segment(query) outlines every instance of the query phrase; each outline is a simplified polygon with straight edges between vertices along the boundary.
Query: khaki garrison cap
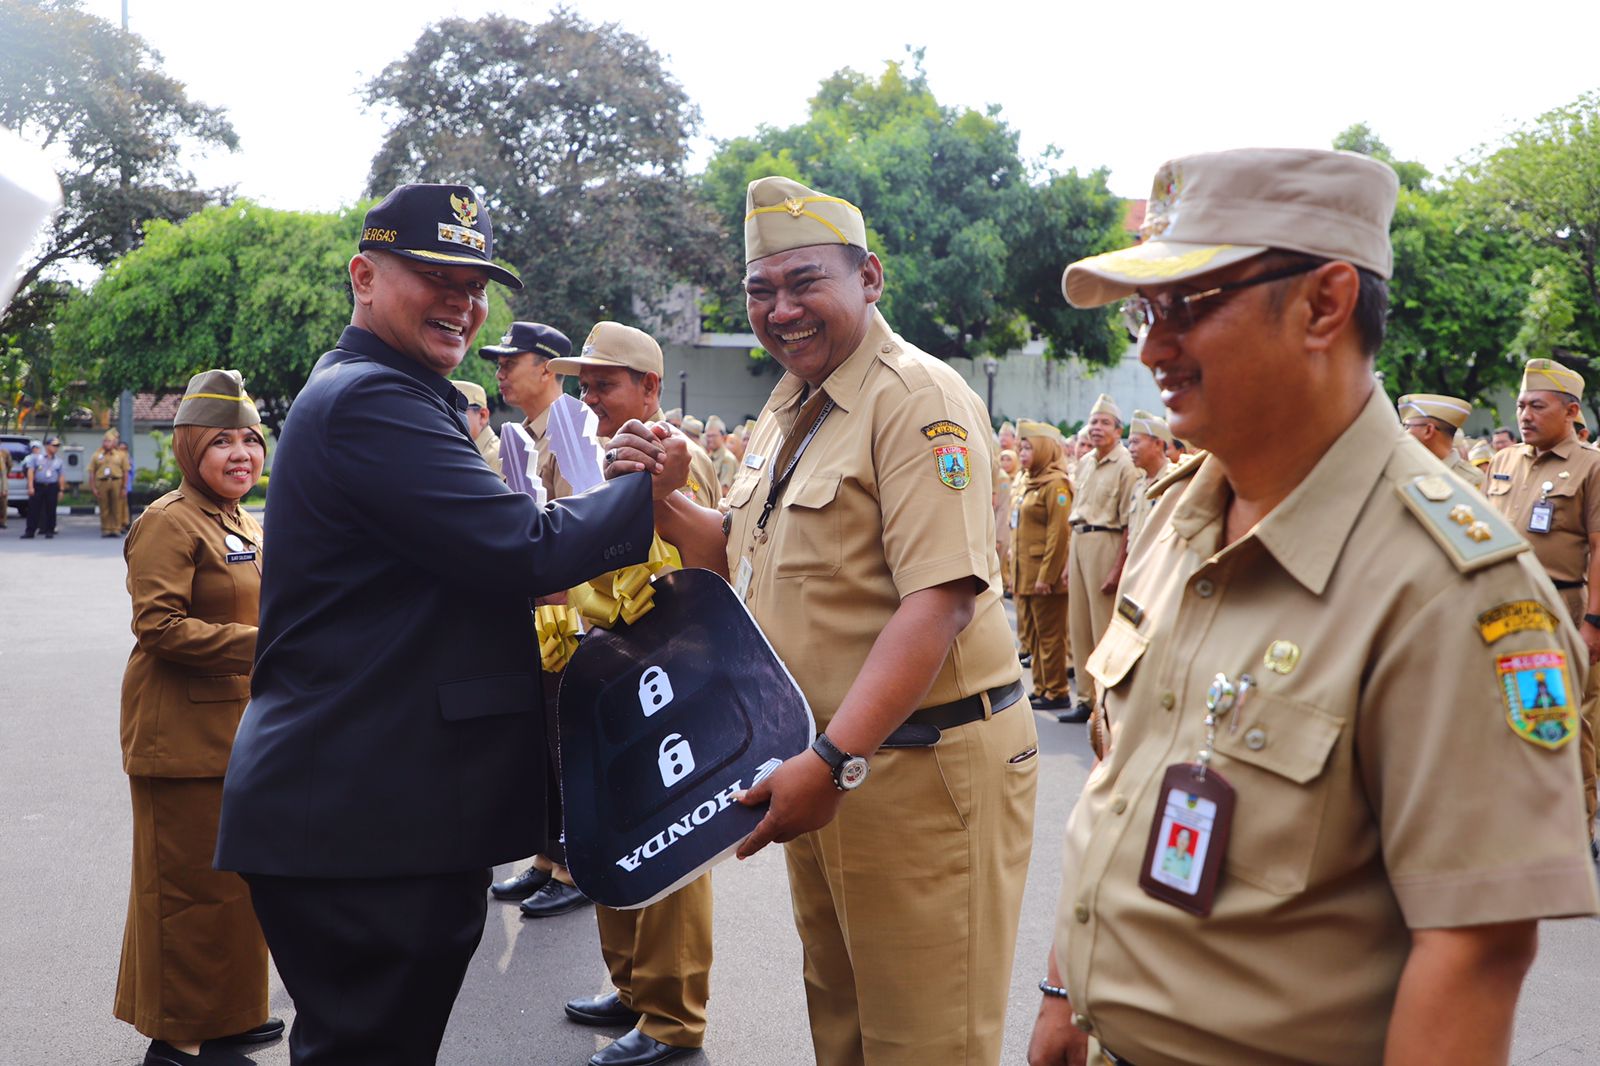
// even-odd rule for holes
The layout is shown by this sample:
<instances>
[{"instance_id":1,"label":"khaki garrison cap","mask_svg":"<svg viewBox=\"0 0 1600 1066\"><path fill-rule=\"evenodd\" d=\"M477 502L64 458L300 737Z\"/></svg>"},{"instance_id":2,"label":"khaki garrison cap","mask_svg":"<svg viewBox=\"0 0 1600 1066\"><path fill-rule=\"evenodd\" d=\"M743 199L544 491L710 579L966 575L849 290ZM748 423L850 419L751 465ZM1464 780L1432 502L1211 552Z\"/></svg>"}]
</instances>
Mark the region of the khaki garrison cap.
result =
<instances>
[{"instance_id":1,"label":"khaki garrison cap","mask_svg":"<svg viewBox=\"0 0 1600 1066\"><path fill-rule=\"evenodd\" d=\"M1388 279L1393 266L1388 232L1398 193L1398 180L1391 166L1366 156L1342 151L1255 148L1194 155L1168 161L1158 170L1147 206L1141 244L1074 262L1063 274L1063 294L1074 307L1096 307L1132 295L1139 286L1168 284L1213 271L1276 248L1350 263Z\"/></svg>"},{"instance_id":2,"label":"khaki garrison cap","mask_svg":"<svg viewBox=\"0 0 1600 1066\"><path fill-rule=\"evenodd\" d=\"M1140 433L1157 438L1167 443L1173 443L1174 437L1166 421L1143 410L1137 409L1133 412L1129 426L1130 433Z\"/></svg>"},{"instance_id":3,"label":"khaki garrison cap","mask_svg":"<svg viewBox=\"0 0 1600 1066\"><path fill-rule=\"evenodd\" d=\"M487 409L489 405L486 392L483 387L473 382L452 380L451 384L467 399L469 405Z\"/></svg>"},{"instance_id":4,"label":"khaki garrison cap","mask_svg":"<svg viewBox=\"0 0 1600 1066\"><path fill-rule=\"evenodd\" d=\"M824 195L788 178L772 176L751 181L747 189L745 243L747 263L799 247L829 244L845 244L867 249L864 219L859 208L840 198Z\"/></svg>"},{"instance_id":5,"label":"khaki garrison cap","mask_svg":"<svg viewBox=\"0 0 1600 1066\"><path fill-rule=\"evenodd\" d=\"M1459 430L1470 415L1472 408L1471 404L1461 398L1432 394L1410 394L1400 398L1396 407L1402 419L1410 417L1427 417L1441 420Z\"/></svg>"},{"instance_id":6,"label":"khaki garrison cap","mask_svg":"<svg viewBox=\"0 0 1600 1066\"><path fill-rule=\"evenodd\" d=\"M622 367L636 371L654 373L659 376L664 375L664 361L662 351L656 340L642 330L611 321L604 321L594 326L584 343L579 356L550 360L549 366L557 374L576 375L582 367Z\"/></svg>"},{"instance_id":7,"label":"khaki garrison cap","mask_svg":"<svg viewBox=\"0 0 1600 1066\"><path fill-rule=\"evenodd\" d=\"M1491 445L1486 440L1477 440L1471 446L1468 457L1470 462L1479 466L1487 466L1493 459L1494 451Z\"/></svg>"},{"instance_id":8,"label":"khaki garrison cap","mask_svg":"<svg viewBox=\"0 0 1600 1066\"><path fill-rule=\"evenodd\" d=\"M1100 394L1089 412L1091 418L1096 413L1110 413L1118 422L1122 422L1122 415L1118 406L1108 394Z\"/></svg>"},{"instance_id":9,"label":"khaki garrison cap","mask_svg":"<svg viewBox=\"0 0 1600 1066\"><path fill-rule=\"evenodd\" d=\"M1063 436L1058 427L1050 424L1032 420L1020 420L1016 428L1019 440L1026 440L1038 438L1046 438L1054 440L1059 443L1063 443Z\"/></svg>"},{"instance_id":10,"label":"khaki garrison cap","mask_svg":"<svg viewBox=\"0 0 1600 1066\"><path fill-rule=\"evenodd\" d=\"M718 415L711 415L705 421L705 429L708 433L712 431L726 433L728 429Z\"/></svg>"},{"instance_id":11,"label":"khaki garrison cap","mask_svg":"<svg viewBox=\"0 0 1600 1066\"><path fill-rule=\"evenodd\" d=\"M1581 399L1584 389L1584 379L1576 372L1553 360L1547 359L1532 359L1526 363L1519 391L1551 391L1567 393Z\"/></svg>"},{"instance_id":12,"label":"khaki garrison cap","mask_svg":"<svg viewBox=\"0 0 1600 1066\"><path fill-rule=\"evenodd\" d=\"M693 416L685 416L681 427L684 432L697 440L700 438L704 431L704 422Z\"/></svg>"},{"instance_id":13,"label":"khaki garrison cap","mask_svg":"<svg viewBox=\"0 0 1600 1066\"><path fill-rule=\"evenodd\" d=\"M190 379L173 421L173 426L188 425L225 429L253 427L262 422L256 407L244 389L241 374L235 370L212 369L198 373Z\"/></svg>"}]
</instances>

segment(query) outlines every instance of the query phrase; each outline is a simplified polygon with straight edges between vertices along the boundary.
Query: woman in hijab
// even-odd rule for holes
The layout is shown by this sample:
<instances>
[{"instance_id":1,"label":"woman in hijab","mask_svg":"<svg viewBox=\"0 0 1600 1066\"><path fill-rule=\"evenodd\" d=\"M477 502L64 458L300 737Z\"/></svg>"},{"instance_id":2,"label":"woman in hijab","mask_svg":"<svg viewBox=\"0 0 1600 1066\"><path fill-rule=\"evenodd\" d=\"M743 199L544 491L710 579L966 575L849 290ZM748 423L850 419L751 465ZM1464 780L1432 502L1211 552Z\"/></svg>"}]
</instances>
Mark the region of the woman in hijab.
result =
<instances>
[{"instance_id":1,"label":"woman in hijab","mask_svg":"<svg viewBox=\"0 0 1600 1066\"><path fill-rule=\"evenodd\" d=\"M162 1066L244 1061L236 1045L274 1040L284 1031L281 1020L268 1017L268 953L244 882L236 874L212 870L223 781L236 729L248 698L257 634L262 528L238 503L259 482L264 462L266 436L237 371L209 370L192 377L174 420L173 453L183 476L180 486L154 503L134 523L124 547L136 642L125 671L121 703L122 760L130 781L133 815L132 884L113 1013L152 1039L144 1063Z\"/></svg>"},{"instance_id":2,"label":"woman in hijab","mask_svg":"<svg viewBox=\"0 0 1600 1066\"><path fill-rule=\"evenodd\" d=\"M1019 460L1028 477L1018 506L1018 519L1013 546L1015 600L1020 621L1027 616L1033 679L1032 705L1039 710L1060 710L1070 706L1067 670L1067 600L1064 574L1070 539L1068 519L1073 494L1062 461L1061 438L1054 426L1026 420L1019 425Z\"/></svg>"}]
</instances>

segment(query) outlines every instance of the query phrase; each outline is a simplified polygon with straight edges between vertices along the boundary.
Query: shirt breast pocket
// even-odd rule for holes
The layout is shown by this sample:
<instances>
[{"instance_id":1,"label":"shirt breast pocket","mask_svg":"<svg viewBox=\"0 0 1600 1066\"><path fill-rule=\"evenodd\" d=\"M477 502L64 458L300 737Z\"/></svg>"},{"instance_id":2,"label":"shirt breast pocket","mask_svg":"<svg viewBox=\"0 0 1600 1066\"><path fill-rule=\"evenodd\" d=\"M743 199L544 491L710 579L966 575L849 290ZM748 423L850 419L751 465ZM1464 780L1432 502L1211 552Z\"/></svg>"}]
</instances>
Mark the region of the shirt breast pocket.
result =
<instances>
[{"instance_id":1,"label":"shirt breast pocket","mask_svg":"<svg viewBox=\"0 0 1600 1066\"><path fill-rule=\"evenodd\" d=\"M1571 477L1564 479L1550 479L1552 487L1545 496L1553 507L1552 528L1582 534L1586 532L1584 516L1576 498L1577 485Z\"/></svg>"},{"instance_id":2,"label":"shirt breast pocket","mask_svg":"<svg viewBox=\"0 0 1600 1066\"><path fill-rule=\"evenodd\" d=\"M776 556L775 577L779 579L808 576L832 576L840 570L842 533L838 497L842 474L813 474L790 489L781 511L773 520L782 524L782 545Z\"/></svg>"},{"instance_id":3,"label":"shirt breast pocket","mask_svg":"<svg viewBox=\"0 0 1600 1066\"><path fill-rule=\"evenodd\" d=\"M1485 490L1486 495L1492 498L1509 494L1512 487L1512 481L1508 479L1500 480L1491 474Z\"/></svg>"},{"instance_id":4,"label":"shirt breast pocket","mask_svg":"<svg viewBox=\"0 0 1600 1066\"><path fill-rule=\"evenodd\" d=\"M1238 723L1223 719L1218 726L1215 749L1220 757L1215 766L1236 790L1238 800L1225 861L1228 873L1276 895L1291 895L1304 889L1319 837L1331 782L1325 768L1343 727L1342 720L1310 705L1254 691L1244 702Z\"/></svg>"},{"instance_id":5,"label":"shirt breast pocket","mask_svg":"<svg viewBox=\"0 0 1600 1066\"><path fill-rule=\"evenodd\" d=\"M1083 666L1103 690L1112 690L1126 680L1148 647L1151 640L1120 616L1113 616L1106 633Z\"/></svg>"},{"instance_id":6,"label":"shirt breast pocket","mask_svg":"<svg viewBox=\"0 0 1600 1066\"><path fill-rule=\"evenodd\" d=\"M730 487L727 497L727 504L730 509L738 509L748 505L761 479L759 472L751 470L742 470L740 474L736 476Z\"/></svg>"}]
</instances>

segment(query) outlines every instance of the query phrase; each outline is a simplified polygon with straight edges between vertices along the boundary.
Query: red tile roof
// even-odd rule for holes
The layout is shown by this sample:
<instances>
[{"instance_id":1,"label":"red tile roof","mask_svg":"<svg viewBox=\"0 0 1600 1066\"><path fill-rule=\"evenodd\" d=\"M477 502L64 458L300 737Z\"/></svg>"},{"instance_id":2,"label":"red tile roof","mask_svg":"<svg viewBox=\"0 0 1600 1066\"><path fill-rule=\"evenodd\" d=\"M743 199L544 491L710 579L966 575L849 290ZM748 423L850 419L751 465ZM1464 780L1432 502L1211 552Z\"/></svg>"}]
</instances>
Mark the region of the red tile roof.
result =
<instances>
[{"instance_id":1,"label":"red tile roof","mask_svg":"<svg viewBox=\"0 0 1600 1066\"><path fill-rule=\"evenodd\" d=\"M183 395L182 390L157 393L142 392L134 394L134 422L172 423Z\"/></svg>"}]
</instances>

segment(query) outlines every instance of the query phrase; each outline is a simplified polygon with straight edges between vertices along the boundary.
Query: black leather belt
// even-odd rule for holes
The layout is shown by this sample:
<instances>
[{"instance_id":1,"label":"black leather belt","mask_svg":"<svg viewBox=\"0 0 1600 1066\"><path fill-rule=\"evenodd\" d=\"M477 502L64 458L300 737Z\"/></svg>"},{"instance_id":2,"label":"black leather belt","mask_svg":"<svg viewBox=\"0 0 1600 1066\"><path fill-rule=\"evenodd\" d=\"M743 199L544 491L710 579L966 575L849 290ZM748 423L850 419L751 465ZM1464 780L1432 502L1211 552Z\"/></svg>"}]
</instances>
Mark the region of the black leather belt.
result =
<instances>
[{"instance_id":1,"label":"black leather belt","mask_svg":"<svg viewBox=\"0 0 1600 1066\"><path fill-rule=\"evenodd\" d=\"M1120 527L1112 527L1084 524L1073 527L1074 531L1080 533L1108 532L1113 533L1120 533L1124 530Z\"/></svg>"},{"instance_id":2,"label":"black leather belt","mask_svg":"<svg viewBox=\"0 0 1600 1066\"><path fill-rule=\"evenodd\" d=\"M1559 590L1566 590L1581 589L1585 587L1585 581L1567 581L1552 579L1554 586Z\"/></svg>"},{"instance_id":3,"label":"black leather belt","mask_svg":"<svg viewBox=\"0 0 1600 1066\"><path fill-rule=\"evenodd\" d=\"M1103 1056L1115 1066L1134 1066L1131 1061L1123 1057L1117 1055L1102 1045L1101 1050Z\"/></svg>"},{"instance_id":4,"label":"black leather belt","mask_svg":"<svg viewBox=\"0 0 1600 1066\"><path fill-rule=\"evenodd\" d=\"M1020 679L1012 683L942 705L921 709L913 713L903 725L894 730L880 747L892 749L903 748L930 747L937 743L942 731L981 720L985 717L984 701L987 696L990 716L995 715L1021 700L1025 691Z\"/></svg>"}]
</instances>

